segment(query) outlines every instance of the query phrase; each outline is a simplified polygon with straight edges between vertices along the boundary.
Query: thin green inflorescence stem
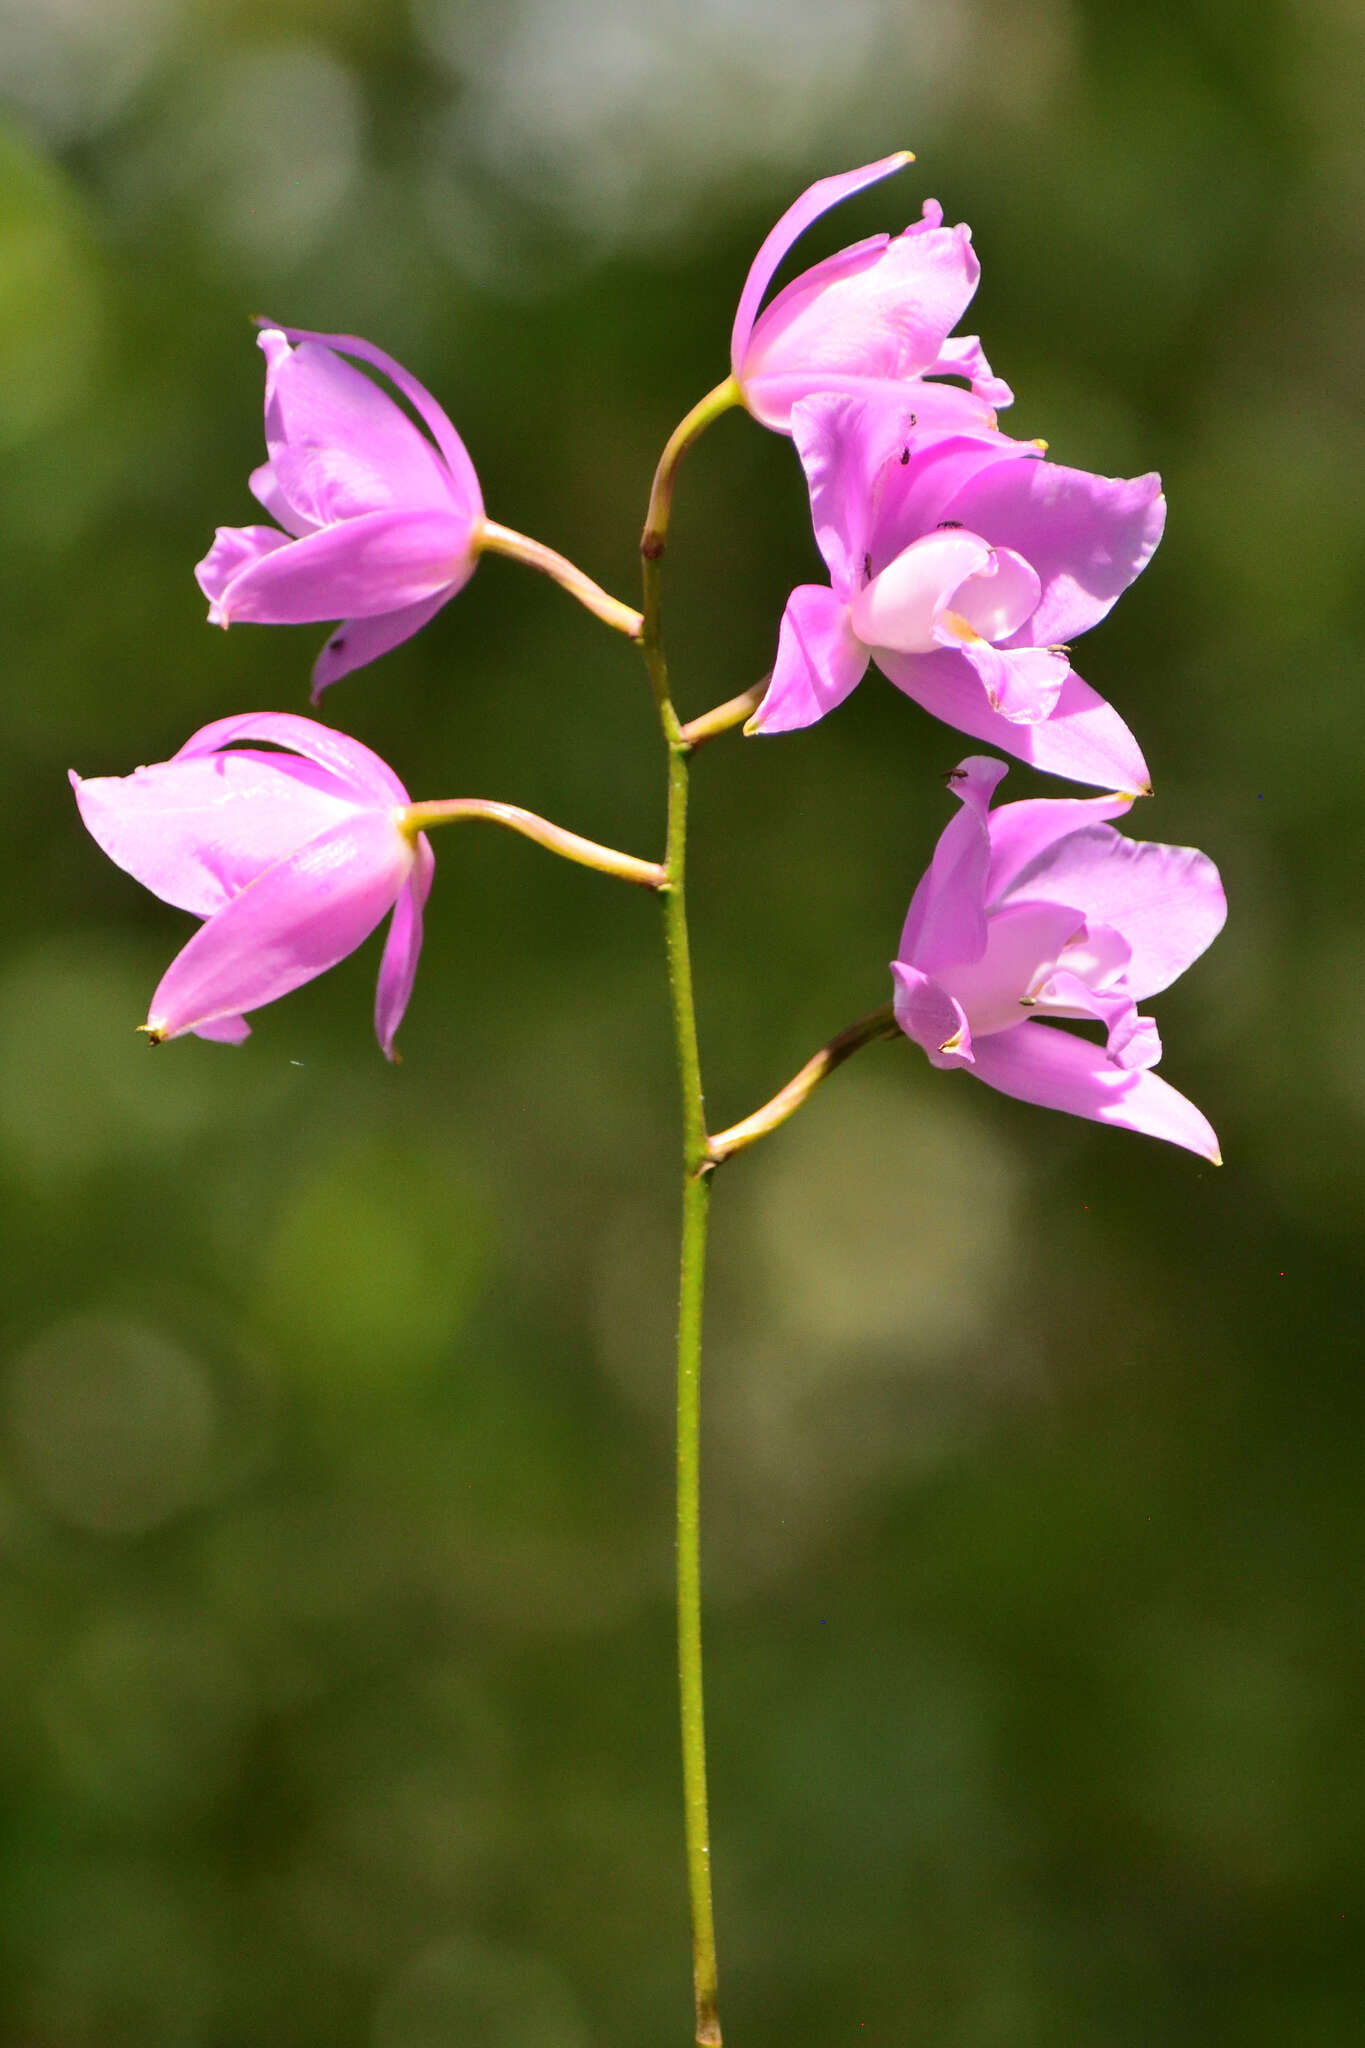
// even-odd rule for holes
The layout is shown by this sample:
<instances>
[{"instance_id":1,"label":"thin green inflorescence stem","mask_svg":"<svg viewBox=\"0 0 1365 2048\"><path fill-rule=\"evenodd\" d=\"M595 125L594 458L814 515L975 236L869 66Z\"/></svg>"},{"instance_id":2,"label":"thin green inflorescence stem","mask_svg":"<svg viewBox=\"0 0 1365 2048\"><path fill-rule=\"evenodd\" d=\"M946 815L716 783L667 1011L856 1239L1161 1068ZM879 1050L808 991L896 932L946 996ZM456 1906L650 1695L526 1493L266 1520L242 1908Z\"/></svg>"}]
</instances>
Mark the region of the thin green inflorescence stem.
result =
<instances>
[{"instance_id":1,"label":"thin green inflorescence stem","mask_svg":"<svg viewBox=\"0 0 1365 2048\"><path fill-rule=\"evenodd\" d=\"M661 570L676 464L697 434L740 396L729 379L691 411L670 438L657 469L642 543L644 610L640 641L668 752L668 806L663 907L665 942L681 1100L683 1151L683 1187L677 1356L676 1538L677 1626L685 1838L692 1937L695 2029L697 2048L721 2048L712 1892L702 1670L700 1538L700 1361L710 1174L685 894L690 745L672 703L661 630Z\"/></svg>"}]
</instances>

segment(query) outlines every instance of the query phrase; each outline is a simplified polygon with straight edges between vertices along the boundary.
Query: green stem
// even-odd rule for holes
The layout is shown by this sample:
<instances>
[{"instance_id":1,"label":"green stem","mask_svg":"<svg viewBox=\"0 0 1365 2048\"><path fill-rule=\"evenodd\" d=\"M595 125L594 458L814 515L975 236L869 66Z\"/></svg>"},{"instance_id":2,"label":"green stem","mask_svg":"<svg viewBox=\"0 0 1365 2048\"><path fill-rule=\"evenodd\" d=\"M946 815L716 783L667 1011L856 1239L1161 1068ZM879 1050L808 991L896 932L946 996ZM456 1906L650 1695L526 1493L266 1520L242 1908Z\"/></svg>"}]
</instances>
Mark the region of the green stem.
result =
<instances>
[{"instance_id":1,"label":"green stem","mask_svg":"<svg viewBox=\"0 0 1365 2048\"><path fill-rule=\"evenodd\" d=\"M707 1139L707 1157L712 1167L771 1132L798 1110L818 1086L831 1073L861 1048L878 1040L895 1038L899 1032L891 1004L887 1003L843 1031L817 1052L770 1101L741 1122Z\"/></svg>"},{"instance_id":2,"label":"green stem","mask_svg":"<svg viewBox=\"0 0 1365 2048\"><path fill-rule=\"evenodd\" d=\"M642 544L644 604L640 641L668 752L667 842L662 896L667 964L681 1099L683 1147L683 1189L677 1356L676 1536L677 1624L685 1842L692 1937L695 2031L697 2048L721 2048L712 1893L702 1670L700 1540L700 1358L710 1172L685 897L689 743L673 707L661 630L661 570L676 466L686 448L712 419L741 398L730 378L690 412L671 437L658 464Z\"/></svg>"},{"instance_id":3,"label":"green stem","mask_svg":"<svg viewBox=\"0 0 1365 2048\"><path fill-rule=\"evenodd\" d=\"M564 858L641 886L662 890L667 880L665 867L590 841L520 807L490 799L460 798L408 805L400 815L400 828L409 836L441 825L474 820L498 823Z\"/></svg>"}]
</instances>

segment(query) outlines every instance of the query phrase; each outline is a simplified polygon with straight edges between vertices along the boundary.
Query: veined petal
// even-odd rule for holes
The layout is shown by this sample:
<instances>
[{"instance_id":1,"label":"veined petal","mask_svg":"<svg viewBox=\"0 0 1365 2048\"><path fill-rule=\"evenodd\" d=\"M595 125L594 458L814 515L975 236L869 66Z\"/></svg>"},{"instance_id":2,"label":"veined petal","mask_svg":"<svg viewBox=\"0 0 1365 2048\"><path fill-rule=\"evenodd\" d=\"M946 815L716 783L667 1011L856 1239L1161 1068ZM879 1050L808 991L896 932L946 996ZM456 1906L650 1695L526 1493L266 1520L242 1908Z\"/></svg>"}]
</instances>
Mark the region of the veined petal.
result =
<instances>
[{"instance_id":1,"label":"veined petal","mask_svg":"<svg viewBox=\"0 0 1365 2048\"><path fill-rule=\"evenodd\" d=\"M999 464L982 468L948 507L951 515L997 544L1014 548L1031 563L1041 579L1042 596L1025 630L1031 645L1067 643L1103 618L1148 562L1160 539L1166 517L1159 476L1151 474L1130 480L1105 478L1047 462Z\"/></svg>"},{"instance_id":2,"label":"veined petal","mask_svg":"<svg viewBox=\"0 0 1365 2048\"><path fill-rule=\"evenodd\" d=\"M360 795L370 797L383 807L406 806L410 801L407 790L389 765L359 740L299 714L259 712L232 716L211 722L194 733L172 759L177 763L210 754L244 740L256 740L288 748L330 772Z\"/></svg>"},{"instance_id":3,"label":"veined petal","mask_svg":"<svg viewBox=\"0 0 1365 2048\"><path fill-rule=\"evenodd\" d=\"M220 605L223 594L233 580L260 559L291 544L291 536L272 527L256 525L244 528L219 527L208 554L195 566L194 576L210 602L209 623L217 625L227 624Z\"/></svg>"},{"instance_id":4,"label":"veined petal","mask_svg":"<svg viewBox=\"0 0 1365 2048\"><path fill-rule=\"evenodd\" d=\"M762 299L779 265L799 236L823 213L846 198L906 166L913 159L909 152L901 151L865 166L815 182L786 210L761 244L750 268L739 301L732 330L731 349L732 371L740 379L744 358Z\"/></svg>"},{"instance_id":5,"label":"veined petal","mask_svg":"<svg viewBox=\"0 0 1365 2048\"><path fill-rule=\"evenodd\" d=\"M147 1027L156 1038L171 1038L260 1007L312 979L354 950L392 907L411 870L413 854L391 815L377 812L357 815L315 838L272 867L203 924L172 963L151 1000Z\"/></svg>"},{"instance_id":6,"label":"veined petal","mask_svg":"<svg viewBox=\"0 0 1365 2048\"><path fill-rule=\"evenodd\" d=\"M980 959L987 943L985 888L991 856L987 822L992 793L1007 771L1005 763L974 755L961 762L950 778L950 787L962 806L939 837L931 863L918 884L903 927L898 948L899 959L933 975L952 964Z\"/></svg>"},{"instance_id":7,"label":"veined petal","mask_svg":"<svg viewBox=\"0 0 1365 2048\"><path fill-rule=\"evenodd\" d=\"M472 521L477 522L483 518L483 502L476 472L462 440L445 411L422 383L386 352L361 338L342 334L330 334L279 326L278 330L287 340L301 345L312 343L341 354L355 356L381 371L412 406L427 427L445 461L456 510Z\"/></svg>"},{"instance_id":8,"label":"veined petal","mask_svg":"<svg viewBox=\"0 0 1365 2048\"><path fill-rule=\"evenodd\" d=\"M1226 922L1226 900L1217 868L1208 857L1196 849L1132 840L1102 824L1095 824L1052 842L1015 875L1010 888L1013 895L1083 903L1087 921L1114 926L1132 950L1124 981L1137 1000L1164 989L1207 948Z\"/></svg>"},{"instance_id":9,"label":"veined petal","mask_svg":"<svg viewBox=\"0 0 1365 2048\"><path fill-rule=\"evenodd\" d=\"M162 900L202 917L211 916L267 869L313 838L355 817L358 797L353 785L296 756L236 750L141 767L128 777L71 779L84 824L108 857Z\"/></svg>"},{"instance_id":10,"label":"veined petal","mask_svg":"<svg viewBox=\"0 0 1365 2048\"><path fill-rule=\"evenodd\" d=\"M434 857L426 834L417 835L414 848L416 857L412 872L398 895L380 966L376 995L375 1028L382 1051L390 1061L397 1059L393 1041L405 1014L414 983L423 937L423 912L434 875Z\"/></svg>"},{"instance_id":11,"label":"veined petal","mask_svg":"<svg viewBox=\"0 0 1365 2048\"><path fill-rule=\"evenodd\" d=\"M1054 1026L1030 1020L1007 1031L976 1040L974 1073L989 1085L1019 1099L1158 1137L1193 1151L1216 1163L1221 1163L1216 1137L1209 1123L1191 1102L1150 1070L1125 1070L1110 1063L1104 1048Z\"/></svg>"},{"instance_id":12,"label":"veined petal","mask_svg":"<svg viewBox=\"0 0 1365 2048\"><path fill-rule=\"evenodd\" d=\"M267 360L265 420L267 442L276 486L303 520L319 526L391 508L454 511L450 478L435 449L391 397L332 350L311 340L292 347L282 331L267 329L258 339Z\"/></svg>"},{"instance_id":13,"label":"veined petal","mask_svg":"<svg viewBox=\"0 0 1365 2048\"><path fill-rule=\"evenodd\" d=\"M1051 715L1035 724L1013 722L991 709L974 669L962 654L944 650L924 656L884 655L878 663L891 681L937 718L1042 770L1079 782L1142 793L1149 788L1149 775L1136 741L1117 713L1071 670L1065 678Z\"/></svg>"},{"instance_id":14,"label":"veined petal","mask_svg":"<svg viewBox=\"0 0 1365 2048\"><path fill-rule=\"evenodd\" d=\"M443 590L419 603L367 618L346 620L332 633L318 656L312 672L311 702L316 705L327 688L342 677L387 653L420 630L447 601L451 593Z\"/></svg>"},{"instance_id":15,"label":"veined petal","mask_svg":"<svg viewBox=\"0 0 1365 2048\"><path fill-rule=\"evenodd\" d=\"M903 960L890 963L895 987L893 1010L899 1027L923 1049L933 1065L941 1069L973 1064L972 1033L961 1006L931 978Z\"/></svg>"},{"instance_id":16,"label":"veined petal","mask_svg":"<svg viewBox=\"0 0 1365 2048\"><path fill-rule=\"evenodd\" d=\"M258 557L229 581L217 604L223 621L292 624L371 616L411 606L441 593L452 596L471 576L476 560L474 531L466 521L446 511L388 511L353 518Z\"/></svg>"},{"instance_id":17,"label":"veined petal","mask_svg":"<svg viewBox=\"0 0 1365 2048\"><path fill-rule=\"evenodd\" d=\"M850 631L847 608L833 591L823 586L799 586L790 596L781 621L778 652L768 689L747 730L768 733L797 729L814 723L848 697L867 668L868 655Z\"/></svg>"}]
</instances>

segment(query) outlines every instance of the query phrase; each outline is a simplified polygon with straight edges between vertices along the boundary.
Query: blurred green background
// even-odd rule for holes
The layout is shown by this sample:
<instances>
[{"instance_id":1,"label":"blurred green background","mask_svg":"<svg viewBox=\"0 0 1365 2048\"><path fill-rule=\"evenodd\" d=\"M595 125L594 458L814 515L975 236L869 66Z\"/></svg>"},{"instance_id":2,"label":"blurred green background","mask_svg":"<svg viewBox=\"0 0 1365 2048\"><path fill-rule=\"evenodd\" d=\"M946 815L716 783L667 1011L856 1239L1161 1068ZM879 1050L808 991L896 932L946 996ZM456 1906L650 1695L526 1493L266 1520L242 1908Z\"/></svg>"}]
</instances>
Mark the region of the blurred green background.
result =
<instances>
[{"instance_id":1,"label":"blurred green background","mask_svg":"<svg viewBox=\"0 0 1365 2048\"><path fill-rule=\"evenodd\" d=\"M652 460L676 418L724 372L733 301L760 235L807 181L909 144L920 163L818 228L803 259L915 216L927 192L973 226L985 276L969 322L1019 396L1006 424L1089 469L1165 472L1172 516L1162 551L1080 662L1141 734L1159 791L1139 829L1214 854L1233 904L1227 934L1158 1008L1169 1076L1212 1117L1228 1166L1006 1101L897 1045L869 1050L717 1186L706 1386L706 1564L716 1883L728 2043L1337 2048L1360 2032L1361 1057L1359 400L1362 14L1342 0L1121 10L1101 0L412 0L0 0L0 556L5 888L0 1090L5 1286L0 1363L0 2042L31 2048L632 2048L687 2040L689 2001L671 1655L670 1372L677 1130L656 906L493 831L445 834L401 1072L383 1065L368 1022L378 944L268 1012L240 1052L188 1040L151 1057L132 1027L189 924L112 868L80 830L64 773L124 773L229 711L302 708L321 629L208 631L191 571L217 524L252 520L262 380L248 315L370 335L430 383L468 439L493 516L558 545L625 597ZM694 931L712 1122L746 1114L834 1030L880 1001L907 896L951 807L939 778L969 746L874 680L814 733L710 748L695 772ZM416 641L334 689L323 714L382 751L418 796L498 795L645 855L661 841L661 749L636 658L550 585L494 559ZM816 562L791 447L731 415L684 468L667 600L680 704L692 716L763 673L785 594Z\"/></svg>"}]
</instances>

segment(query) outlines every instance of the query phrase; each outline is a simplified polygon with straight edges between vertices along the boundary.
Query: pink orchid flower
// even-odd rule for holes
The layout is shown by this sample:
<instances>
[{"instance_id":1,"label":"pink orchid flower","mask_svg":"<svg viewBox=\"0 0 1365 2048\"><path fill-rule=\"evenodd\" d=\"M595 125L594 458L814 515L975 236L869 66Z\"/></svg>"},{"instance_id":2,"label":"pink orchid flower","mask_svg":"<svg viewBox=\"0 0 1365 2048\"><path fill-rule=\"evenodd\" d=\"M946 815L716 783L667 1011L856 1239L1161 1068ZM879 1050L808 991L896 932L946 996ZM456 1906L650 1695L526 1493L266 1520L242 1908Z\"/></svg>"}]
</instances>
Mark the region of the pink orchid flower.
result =
<instances>
[{"instance_id":1,"label":"pink orchid flower","mask_svg":"<svg viewBox=\"0 0 1365 2048\"><path fill-rule=\"evenodd\" d=\"M1023 1100L1160 1137L1221 1164L1215 1132L1195 1106L1151 1071L1162 1051L1155 1024L1135 1004L1166 987L1207 948L1224 924L1227 904L1216 867L1201 851L1127 839L1104 822L1128 811L1128 795L1018 802L991 813L989 803L1006 765L984 757L969 757L950 778L963 807L946 828L912 900L893 967L895 1019L938 1068L965 1067L988 1085ZM1095 1019L1106 1028L1104 1045L1057 1028L1045 1019Z\"/></svg>"},{"instance_id":2,"label":"pink orchid flower","mask_svg":"<svg viewBox=\"0 0 1365 2048\"><path fill-rule=\"evenodd\" d=\"M129 777L71 778L83 821L105 853L158 897L205 920L166 971L152 999L145 1029L154 1043L186 1034L238 1044L250 1034L243 1013L273 1001L325 971L358 947L391 909L393 916L379 971L374 1025L385 1056L395 1060L394 1041L411 993L422 940L422 915L435 864L426 837L402 827L409 795L391 769L362 743L302 716L261 712L217 721L196 732L170 761L138 769ZM279 753L235 744L255 740L291 750Z\"/></svg>"},{"instance_id":3,"label":"pink orchid flower","mask_svg":"<svg viewBox=\"0 0 1365 2048\"><path fill-rule=\"evenodd\" d=\"M328 640L313 670L313 702L332 683L413 636L468 580L477 564L485 519L480 487L468 453L442 408L417 380L381 350L357 338L269 327L258 338L266 359L265 431L269 458L249 479L252 492L279 525L218 528L213 547L194 572L210 603L209 622L225 627L240 620L274 625L344 620ZM341 359L352 355L380 370L412 406L431 438L371 379Z\"/></svg>"},{"instance_id":4,"label":"pink orchid flower","mask_svg":"<svg viewBox=\"0 0 1365 2048\"><path fill-rule=\"evenodd\" d=\"M800 585L787 600L771 682L749 730L776 733L812 724L848 696L873 659L894 684L944 722L1067 779L1143 793L1150 781L1137 741L1112 708L1072 671L1066 644L1103 618L1152 556L1164 528L1165 506L1158 475L1114 480L1046 462L1039 444L994 434L922 433L908 408L825 395L796 405L792 432L806 471L817 543L829 570L830 586Z\"/></svg>"},{"instance_id":5,"label":"pink orchid flower","mask_svg":"<svg viewBox=\"0 0 1365 2048\"><path fill-rule=\"evenodd\" d=\"M895 238L882 234L857 243L809 269L784 288L761 313L760 302L782 260L803 231L830 207L913 161L909 152L900 152L874 163L815 183L784 214L767 236L751 266L736 312L731 345L732 373L747 408L763 425L789 432L793 403L818 392L899 393L913 379L921 417L945 425L994 426L994 409L1011 403L1010 387L993 375L975 336L949 338L975 290L980 273L967 226L945 228L939 202L926 200L922 218ZM970 391L918 380L945 375L967 378Z\"/></svg>"}]
</instances>

